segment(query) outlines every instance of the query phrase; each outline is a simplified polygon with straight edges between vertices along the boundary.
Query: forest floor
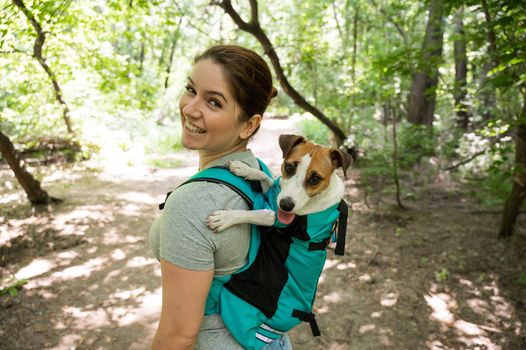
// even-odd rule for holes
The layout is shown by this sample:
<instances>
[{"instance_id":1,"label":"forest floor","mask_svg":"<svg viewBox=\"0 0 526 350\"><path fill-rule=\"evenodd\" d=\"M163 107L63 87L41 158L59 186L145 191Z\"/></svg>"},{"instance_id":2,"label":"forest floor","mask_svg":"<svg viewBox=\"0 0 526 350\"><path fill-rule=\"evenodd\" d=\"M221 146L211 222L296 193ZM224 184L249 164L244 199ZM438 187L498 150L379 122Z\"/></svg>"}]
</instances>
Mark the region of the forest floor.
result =
<instances>
[{"instance_id":1,"label":"forest floor","mask_svg":"<svg viewBox=\"0 0 526 350\"><path fill-rule=\"evenodd\" d=\"M363 185L359 170L353 170L348 178L346 199L352 209L349 218L346 255L338 258L330 251L319 286L315 309L322 336L313 338L306 323L289 332L295 349L358 349L526 349L526 228L526 215L521 216L516 235L509 239L496 239L500 214L482 210L461 191L462 187L443 176L418 185L402 182L404 193L418 193L402 198L408 210L398 210L393 195L378 184ZM63 204L34 210L26 202L10 171L5 166L0 169L0 259L2 286L12 273L28 280L15 297L0 295L0 349L148 349L158 321L161 303L160 266L150 252L147 236L149 225L158 214L157 204L163 201L166 192L196 171L196 156L188 152L179 152L173 156L181 166L172 169L128 168L118 170L96 169L81 163L43 171L45 188L54 196L64 199ZM281 162L277 139L278 134L294 131L294 124L288 120L267 120L251 147L276 173Z\"/></svg>"}]
</instances>

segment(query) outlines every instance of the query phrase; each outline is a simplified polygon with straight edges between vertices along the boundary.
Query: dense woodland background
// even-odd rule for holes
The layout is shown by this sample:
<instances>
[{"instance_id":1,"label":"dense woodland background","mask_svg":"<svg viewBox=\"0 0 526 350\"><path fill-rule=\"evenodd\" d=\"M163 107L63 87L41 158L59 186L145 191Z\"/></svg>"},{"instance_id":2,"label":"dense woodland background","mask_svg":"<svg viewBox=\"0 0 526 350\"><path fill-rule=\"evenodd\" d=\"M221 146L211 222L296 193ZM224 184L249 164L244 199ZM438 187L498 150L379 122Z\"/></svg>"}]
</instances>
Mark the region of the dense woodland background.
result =
<instances>
[{"instance_id":1,"label":"dense woodland background","mask_svg":"<svg viewBox=\"0 0 526 350\"><path fill-rule=\"evenodd\" d=\"M380 191L404 208L404 202L425 196L418 186L443 181L445 193L465 193L473 210L490 213L499 228L494 230L494 239L512 236L518 230L517 219L525 211L526 181L526 3L520 0L388 1L369 0L191 1L110 0L106 1L58 1L0 0L0 165L12 178L0 183L1 222L9 220L9 209L28 201L34 204L58 205L61 199L46 191L45 181L56 171L89 161L96 167L118 166L125 167L176 168L181 164L170 156L181 151L177 102L194 56L215 43L233 43L249 47L263 55L273 70L278 96L268 109L269 118L302 115L299 126L306 135L320 143L343 147L354 154L364 194ZM523 294L526 287L526 272L517 268L514 281ZM21 283L0 286L3 292L15 294Z\"/></svg>"}]
</instances>

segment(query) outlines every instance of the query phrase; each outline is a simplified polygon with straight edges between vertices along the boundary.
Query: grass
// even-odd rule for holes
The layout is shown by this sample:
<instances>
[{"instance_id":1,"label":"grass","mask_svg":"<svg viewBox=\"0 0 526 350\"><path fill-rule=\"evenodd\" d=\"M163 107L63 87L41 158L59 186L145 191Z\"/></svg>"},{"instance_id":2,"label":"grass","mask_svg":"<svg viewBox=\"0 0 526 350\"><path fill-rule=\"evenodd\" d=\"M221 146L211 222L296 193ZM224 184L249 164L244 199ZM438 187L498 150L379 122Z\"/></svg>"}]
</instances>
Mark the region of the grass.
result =
<instances>
[{"instance_id":1,"label":"grass","mask_svg":"<svg viewBox=\"0 0 526 350\"><path fill-rule=\"evenodd\" d=\"M170 159L155 158L147 160L147 164L156 168L169 169L176 168L182 165L182 161L178 159Z\"/></svg>"}]
</instances>

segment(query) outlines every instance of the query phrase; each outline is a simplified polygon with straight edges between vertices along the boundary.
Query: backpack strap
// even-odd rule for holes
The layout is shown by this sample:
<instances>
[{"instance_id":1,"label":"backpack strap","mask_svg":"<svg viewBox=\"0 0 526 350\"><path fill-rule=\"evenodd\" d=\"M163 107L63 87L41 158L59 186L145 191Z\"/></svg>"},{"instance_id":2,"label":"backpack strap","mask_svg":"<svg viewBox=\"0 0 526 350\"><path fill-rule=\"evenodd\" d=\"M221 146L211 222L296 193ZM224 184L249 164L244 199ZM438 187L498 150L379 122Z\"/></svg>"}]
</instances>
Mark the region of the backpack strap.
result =
<instances>
[{"instance_id":1,"label":"backpack strap","mask_svg":"<svg viewBox=\"0 0 526 350\"><path fill-rule=\"evenodd\" d=\"M327 249L328 244L330 240L330 237L328 237L326 238L320 242L313 242L309 243L308 250L311 251L323 250Z\"/></svg>"},{"instance_id":2,"label":"backpack strap","mask_svg":"<svg viewBox=\"0 0 526 350\"><path fill-rule=\"evenodd\" d=\"M252 186L253 182L250 182L235 175L226 167L220 166L208 168L198 173L188 180L183 183L179 187L192 182L208 182L220 184L227 186L245 200L251 209L254 207L253 192L257 192L256 186Z\"/></svg>"},{"instance_id":3,"label":"backpack strap","mask_svg":"<svg viewBox=\"0 0 526 350\"><path fill-rule=\"evenodd\" d=\"M348 209L347 203L342 199L339 204L338 209L340 213L339 215L337 227L338 227L337 241L335 251L335 255L344 255L345 249L346 231L347 227Z\"/></svg>"},{"instance_id":4,"label":"backpack strap","mask_svg":"<svg viewBox=\"0 0 526 350\"><path fill-rule=\"evenodd\" d=\"M320 336L321 334L319 328L315 319L315 314L294 309L292 313L292 316L298 318L302 321L305 322L309 322L309 323L313 336Z\"/></svg>"},{"instance_id":5,"label":"backpack strap","mask_svg":"<svg viewBox=\"0 0 526 350\"><path fill-rule=\"evenodd\" d=\"M251 209L257 208L261 204L256 198L262 191L261 185L259 181L252 181L244 179L230 172L227 166L216 166L202 170L177 187L193 182L203 181L216 183L225 185L242 197ZM271 177L271 173L267 166L258 158L257 159L261 170ZM167 193L164 203L159 204L159 209L162 211L168 198L173 191Z\"/></svg>"},{"instance_id":6,"label":"backpack strap","mask_svg":"<svg viewBox=\"0 0 526 350\"><path fill-rule=\"evenodd\" d=\"M169 191L166 195L164 202L159 204L159 206L158 204L159 210L163 210L166 202L168 199L168 198L173 191Z\"/></svg>"}]
</instances>

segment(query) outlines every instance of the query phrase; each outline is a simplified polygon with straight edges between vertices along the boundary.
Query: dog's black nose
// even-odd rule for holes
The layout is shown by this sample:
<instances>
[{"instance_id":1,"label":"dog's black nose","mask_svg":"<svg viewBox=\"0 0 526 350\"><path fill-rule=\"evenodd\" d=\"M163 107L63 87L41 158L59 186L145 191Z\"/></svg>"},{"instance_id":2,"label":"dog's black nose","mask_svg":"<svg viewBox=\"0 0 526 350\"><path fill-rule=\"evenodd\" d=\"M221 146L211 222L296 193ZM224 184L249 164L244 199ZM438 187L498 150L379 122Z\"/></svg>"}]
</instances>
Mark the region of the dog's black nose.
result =
<instances>
[{"instance_id":1,"label":"dog's black nose","mask_svg":"<svg viewBox=\"0 0 526 350\"><path fill-rule=\"evenodd\" d=\"M292 211L294 208L295 204L292 198L290 197L286 197L282 199L281 198L279 205L281 210L288 212Z\"/></svg>"}]
</instances>

